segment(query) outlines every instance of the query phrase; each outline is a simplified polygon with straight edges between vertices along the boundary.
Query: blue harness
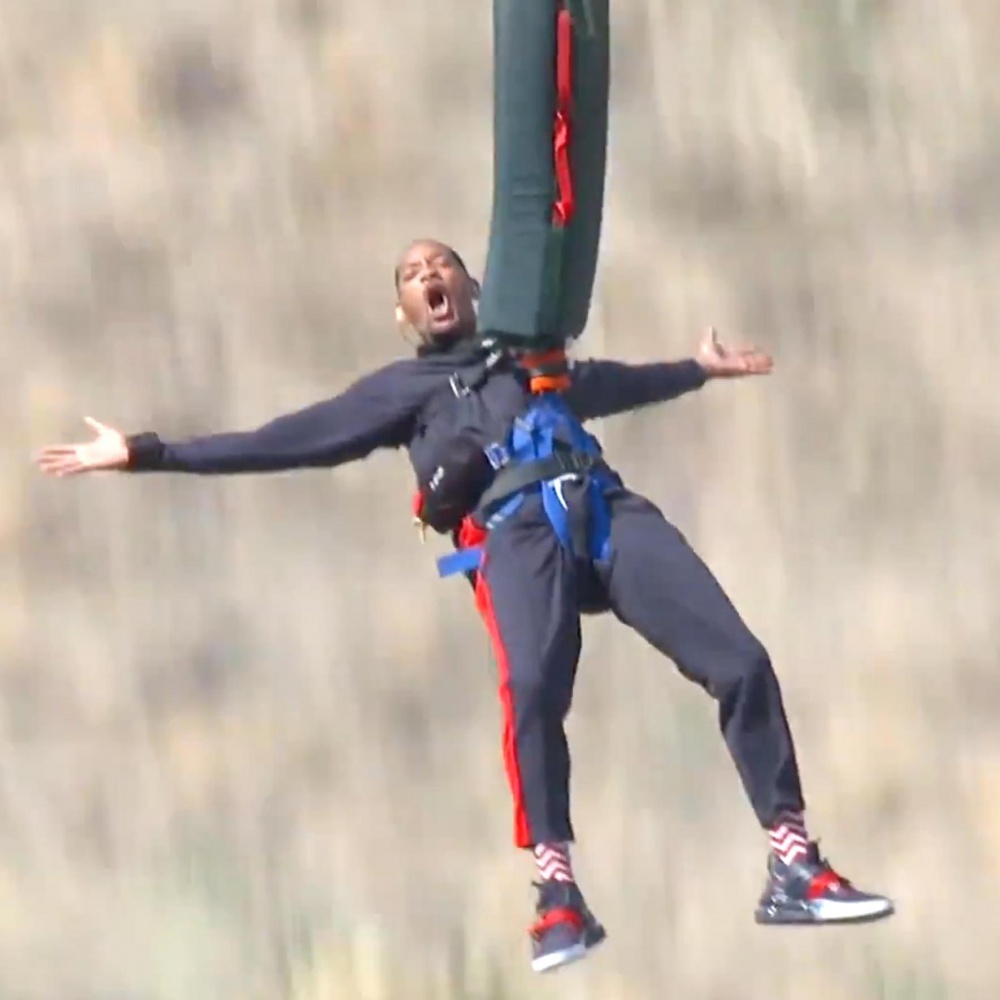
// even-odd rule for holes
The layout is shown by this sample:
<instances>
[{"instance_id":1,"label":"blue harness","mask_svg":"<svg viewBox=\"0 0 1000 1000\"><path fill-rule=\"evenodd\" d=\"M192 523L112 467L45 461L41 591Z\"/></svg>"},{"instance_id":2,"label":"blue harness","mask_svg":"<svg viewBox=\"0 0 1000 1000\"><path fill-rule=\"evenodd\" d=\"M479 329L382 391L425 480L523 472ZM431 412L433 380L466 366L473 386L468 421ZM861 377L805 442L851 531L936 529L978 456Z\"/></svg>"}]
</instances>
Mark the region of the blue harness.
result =
<instances>
[{"instance_id":1,"label":"blue harness","mask_svg":"<svg viewBox=\"0 0 1000 1000\"><path fill-rule=\"evenodd\" d=\"M529 494L540 492L544 510L560 543L576 556L594 561L606 560L610 553L610 513L606 497L607 489L621 482L602 462L602 449L596 438L587 432L558 393L547 392L533 397L528 410L515 420L505 442L492 444L484 450L497 474L493 484L484 494L475 516L488 532L516 512ZM481 545L460 550L438 559L437 565L440 578L474 571L482 565L484 551ZM579 482L586 475L586 538L576 538L563 488L570 481Z\"/></svg>"}]
</instances>

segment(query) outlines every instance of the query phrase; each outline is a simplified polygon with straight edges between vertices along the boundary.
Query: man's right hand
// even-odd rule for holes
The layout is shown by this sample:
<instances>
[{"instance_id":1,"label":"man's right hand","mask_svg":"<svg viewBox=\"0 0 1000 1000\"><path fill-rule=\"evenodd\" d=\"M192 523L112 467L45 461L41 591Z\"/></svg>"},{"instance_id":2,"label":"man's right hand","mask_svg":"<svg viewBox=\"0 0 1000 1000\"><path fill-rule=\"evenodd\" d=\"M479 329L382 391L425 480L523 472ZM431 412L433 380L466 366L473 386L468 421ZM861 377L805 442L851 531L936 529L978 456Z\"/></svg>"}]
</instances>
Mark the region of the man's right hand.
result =
<instances>
[{"instance_id":1,"label":"man's right hand","mask_svg":"<svg viewBox=\"0 0 1000 1000\"><path fill-rule=\"evenodd\" d=\"M698 348L696 359L702 367L709 378L735 378L748 376L769 374L773 368L773 360L770 355L751 347L741 349L727 348L720 342L716 329L711 326L704 336Z\"/></svg>"},{"instance_id":2,"label":"man's right hand","mask_svg":"<svg viewBox=\"0 0 1000 1000\"><path fill-rule=\"evenodd\" d=\"M45 446L38 454L36 460L41 472L58 477L96 471L122 469L128 464L129 452L125 436L119 431L86 416L85 421L96 434L92 441L74 444Z\"/></svg>"}]
</instances>

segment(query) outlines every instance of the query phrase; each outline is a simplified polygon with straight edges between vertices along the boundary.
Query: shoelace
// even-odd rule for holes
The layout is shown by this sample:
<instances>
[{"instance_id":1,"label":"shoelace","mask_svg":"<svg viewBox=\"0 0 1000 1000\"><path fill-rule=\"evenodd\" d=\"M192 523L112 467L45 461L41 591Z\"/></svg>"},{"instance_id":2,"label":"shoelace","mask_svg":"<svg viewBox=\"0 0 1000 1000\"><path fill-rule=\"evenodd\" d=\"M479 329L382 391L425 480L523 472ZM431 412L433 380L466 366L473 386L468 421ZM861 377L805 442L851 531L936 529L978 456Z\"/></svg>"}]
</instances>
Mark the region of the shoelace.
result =
<instances>
[{"instance_id":1,"label":"shoelace","mask_svg":"<svg viewBox=\"0 0 1000 1000\"><path fill-rule=\"evenodd\" d=\"M808 894L810 898L816 898L828 890L847 889L853 888L852 883L846 878L840 875L825 858L819 855L818 860L819 872L814 876L809 885Z\"/></svg>"},{"instance_id":2,"label":"shoelace","mask_svg":"<svg viewBox=\"0 0 1000 1000\"><path fill-rule=\"evenodd\" d=\"M528 928L528 932L531 937L537 940L546 932L561 923L567 923L577 930L583 930L590 912L581 904L579 908L572 906L555 906L539 916L538 920ZM532 886L538 890L542 889L545 883L533 880Z\"/></svg>"}]
</instances>

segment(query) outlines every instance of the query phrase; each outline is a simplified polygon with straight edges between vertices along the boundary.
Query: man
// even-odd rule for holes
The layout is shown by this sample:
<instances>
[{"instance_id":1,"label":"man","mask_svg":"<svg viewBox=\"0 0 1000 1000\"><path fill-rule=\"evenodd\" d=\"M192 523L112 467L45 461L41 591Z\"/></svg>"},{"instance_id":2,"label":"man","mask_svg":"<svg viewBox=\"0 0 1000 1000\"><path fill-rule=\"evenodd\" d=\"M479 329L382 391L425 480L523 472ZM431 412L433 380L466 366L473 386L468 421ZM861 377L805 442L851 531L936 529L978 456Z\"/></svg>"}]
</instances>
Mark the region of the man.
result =
<instances>
[{"instance_id":1,"label":"man","mask_svg":"<svg viewBox=\"0 0 1000 1000\"><path fill-rule=\"evenodd\" d=\"M757 818L769 835L768 881L756 913L757 922L769 924L873 920L893 912L891 900L859 891L832 870L807 834L798 768L781 695L767 652L745 625L710 572L654 504L629 491L602 461L581 472L518 490L516 505L497 523L485 518L479 536L485 556L472 572L477 600L497 652L505 716L504 759L514 799L516 845L534 852L540 877L532 965L541 972L580 958L606 936L575 883L568 847L574 838L569 812L569 755L564 731L580 649L580 613L611 610L717 700L723 734ZM247 432L218 434L170 444L150 432L129 437L88 417L96 436L91 442L42 449L38 463L46 473L62 476L103 469L228 474L336 466L363 458L378 448L406 447L425 499L458 470L458 485L439 530L451 530L474 514L487 481L464 482L465 473L497 442L508 441L535 405L521 369L502 363L487 371L475 336L477 285L454 250L436 241L420 240L410 245L396 268L397 320L419 338L415 358L398 361L358 380L340 395ZM632 366L604 360L577 362L560 398L571 423L624 412L699 389L706 380L767 374L773 361L757 350L728 351L711 331L702 341L693 360ZM582 545L558 537L552 510L585 528ZM593 525L586 515L598 500L605 514L599 546L592 552Z\"/></svg>"}]
</instances>

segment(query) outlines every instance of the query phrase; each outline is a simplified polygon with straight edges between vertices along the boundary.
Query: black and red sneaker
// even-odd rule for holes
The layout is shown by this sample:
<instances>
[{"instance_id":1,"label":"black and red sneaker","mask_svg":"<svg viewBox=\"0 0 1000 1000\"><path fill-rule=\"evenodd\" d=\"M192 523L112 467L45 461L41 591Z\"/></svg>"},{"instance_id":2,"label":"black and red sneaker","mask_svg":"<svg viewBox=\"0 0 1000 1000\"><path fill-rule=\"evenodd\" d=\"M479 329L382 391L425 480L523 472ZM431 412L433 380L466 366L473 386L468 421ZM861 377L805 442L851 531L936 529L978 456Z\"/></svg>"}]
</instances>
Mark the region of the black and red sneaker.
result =
<instances>
[{"instance_id":1,"label":"black and red sneaker","mask_svg":"<svg viewBox=\"0 0 1000 1000\"><path fill-rule=\"evenodd\" d=\"M587 952L606 938L606 932L587 907L581 892L575 883L556 881L544 881L535 885L538 891L536 910L538 918L529 931L532 944L532 969L537 972L548 972L583 958Z\"/></svg>"},{"instance_id":2,"label":"black and red sneaker","mask_svg":"<svg viewBox=\"0 0 1000 1000\"><path fill-rule=\"evenodd\" d=\"M788 864L772 853L768 865L768 882L756 911L755 919L758 924L780 924L789 925L872 922L894 914L894 903L886 897L861 891L837 873L820 854L816 843L810 843L806 856Z\"/></svg>"}]
</instances>

